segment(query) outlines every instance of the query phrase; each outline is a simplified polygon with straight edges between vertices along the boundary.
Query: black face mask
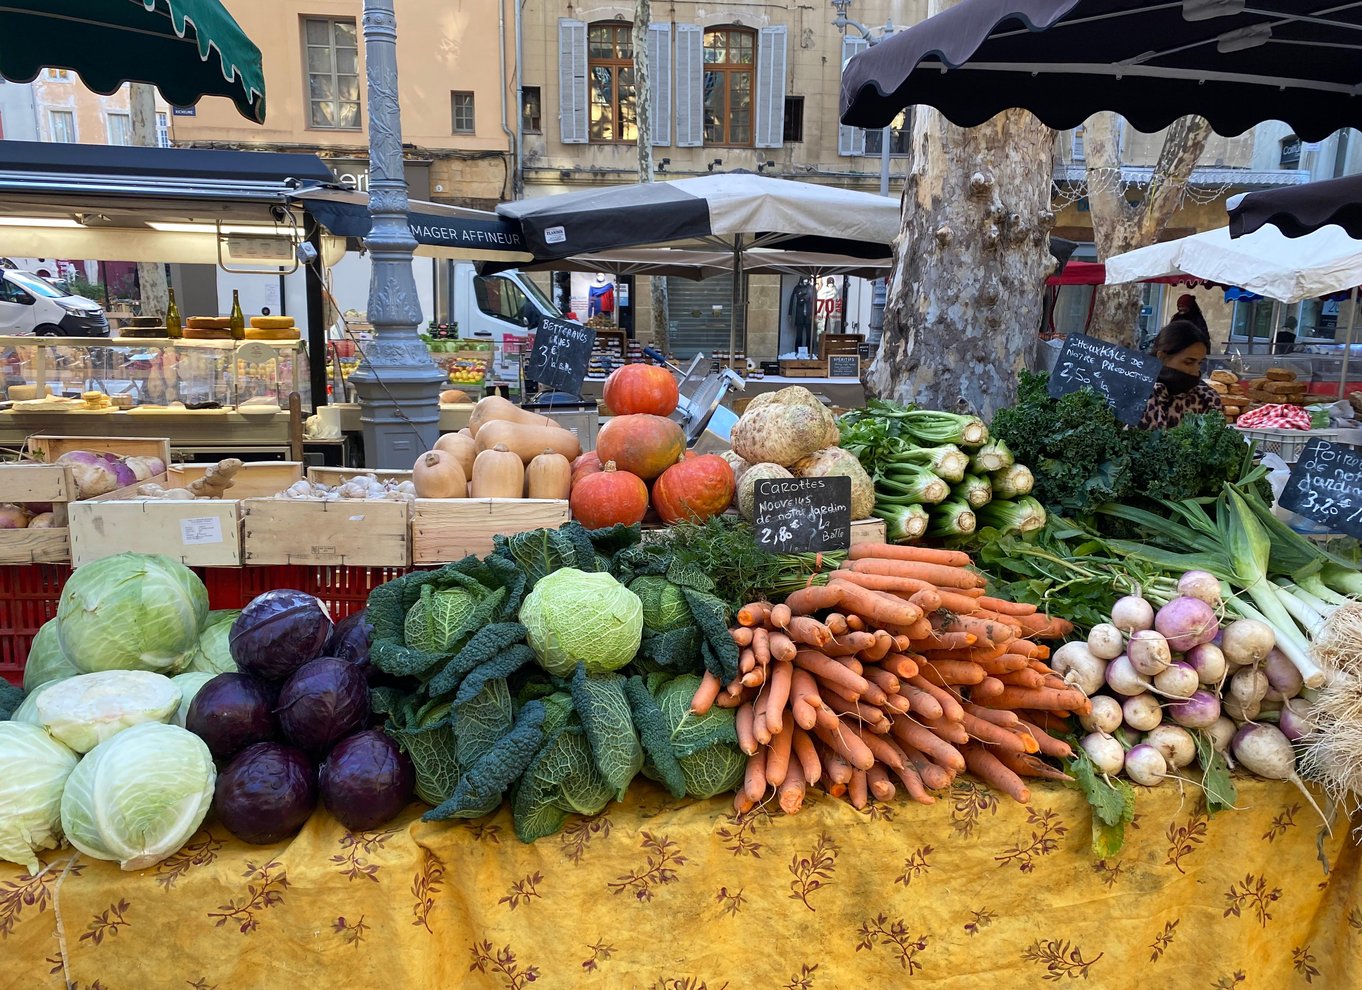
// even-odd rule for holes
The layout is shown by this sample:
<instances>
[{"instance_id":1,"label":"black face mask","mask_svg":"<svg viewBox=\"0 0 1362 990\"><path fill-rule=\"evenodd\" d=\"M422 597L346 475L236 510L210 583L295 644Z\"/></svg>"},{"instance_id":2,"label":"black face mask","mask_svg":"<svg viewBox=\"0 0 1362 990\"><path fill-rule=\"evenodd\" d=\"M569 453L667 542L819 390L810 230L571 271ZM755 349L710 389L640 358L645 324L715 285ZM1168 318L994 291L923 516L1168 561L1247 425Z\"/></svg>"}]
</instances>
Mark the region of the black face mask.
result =
<instances>
[{"instance_id":1,"label":"black face mask","mask_svg":"<svg viewBox=\"0 0 1362 990\"><path fill-rule=\"evenodd\" d=\"M1190 391L1201 383L1201 378L1175 369L1165 365L1161 370L1158 376L1158 381L1164 385L1171 395L1181 395Z\"/></svg>"}]
</instances>

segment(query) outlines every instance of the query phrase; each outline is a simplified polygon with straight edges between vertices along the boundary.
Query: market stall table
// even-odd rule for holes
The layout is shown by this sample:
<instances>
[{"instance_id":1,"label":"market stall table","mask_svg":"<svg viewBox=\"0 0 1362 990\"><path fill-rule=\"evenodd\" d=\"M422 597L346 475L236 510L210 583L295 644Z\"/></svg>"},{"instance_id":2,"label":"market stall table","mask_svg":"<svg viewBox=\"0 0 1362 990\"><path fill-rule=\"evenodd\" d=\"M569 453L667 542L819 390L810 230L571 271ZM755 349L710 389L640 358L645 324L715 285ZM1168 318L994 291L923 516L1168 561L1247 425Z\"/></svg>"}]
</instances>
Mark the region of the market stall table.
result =
<instances>
[{"instance_id":1,"label":"market stall table","mask_svg":"<svg viewBox=\"0 0 1362 990\"><path fill-rule=\"evenodd\" d=\"M1362 979L1362 907L1358 852L1342 826L1316 846L1319 824L1292 785L1242 779L1237 810L1206 820L1199 797L1169 785L1141 793L1123 853L1101 862L1090 854L1089 809L1077 790L1039 784L1025 807L965 780L933 808L899 801L857 813L846 802L812 794L794 818L760 811L736 822L727 797L702 802L676 801L651 784L636 782L625 803L529 846L516 840L508 810L476 821L423 824L417 805L384 831L350 834L320 811L290 843L264 847L241 844L212 821L181 851L151 870L130 873L70 852L47 854L47 869L34 879L7 863L0 870L0 983L29 988L167 986L277 988L311 976L337 987L397 986L719 988L900 986L1034 988L1053 981L1112 988L1134 985L1137 972L1167 987L1356 987Z\"/></svg>"}]
</instances>

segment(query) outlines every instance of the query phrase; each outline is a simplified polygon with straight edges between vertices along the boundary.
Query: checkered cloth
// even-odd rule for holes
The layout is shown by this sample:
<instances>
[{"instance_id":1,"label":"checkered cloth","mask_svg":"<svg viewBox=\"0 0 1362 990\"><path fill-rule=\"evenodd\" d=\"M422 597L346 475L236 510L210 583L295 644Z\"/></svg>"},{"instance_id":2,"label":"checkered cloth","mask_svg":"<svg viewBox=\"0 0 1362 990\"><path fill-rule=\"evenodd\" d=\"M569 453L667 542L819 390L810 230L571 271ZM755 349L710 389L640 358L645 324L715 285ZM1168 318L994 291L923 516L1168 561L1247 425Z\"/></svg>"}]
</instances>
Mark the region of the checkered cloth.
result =
<instances>
[{"instance_id":1,"label":"checkered cloth","mask_svg":"<svg viewBox=\"0 0 1362 990\"><path fill-rule=\"evenodd\" d=\"M1299 406L1284 404L1268 404L1240 415L1234 424L1239 427L1250 429L1275 428L1307 431L1312 428L1311 416L1305 409Z\"/></svg>"}]
</instances>

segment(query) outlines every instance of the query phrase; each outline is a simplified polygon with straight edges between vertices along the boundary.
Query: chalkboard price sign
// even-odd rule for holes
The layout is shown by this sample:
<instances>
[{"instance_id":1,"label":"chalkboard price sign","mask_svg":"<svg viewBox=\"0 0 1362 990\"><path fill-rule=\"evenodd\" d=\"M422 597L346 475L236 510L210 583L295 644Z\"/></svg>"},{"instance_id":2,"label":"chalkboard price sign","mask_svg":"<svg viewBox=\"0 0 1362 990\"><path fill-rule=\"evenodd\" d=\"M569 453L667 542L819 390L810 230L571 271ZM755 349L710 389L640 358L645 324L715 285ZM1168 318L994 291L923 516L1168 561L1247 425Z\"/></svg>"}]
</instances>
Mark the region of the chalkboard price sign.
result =
<instances>
[{"instance_id":1,"label":"chalkboard price sign","mask_svg":"<svg viewBox=\"0 0 1362 990\"><path fill-rule=\"evenodd\" d=\"M1362 454L1317 437L1308 442L1292 470L1286 487L1278 501L1282 507L1314 521L1336 532L1362 539Z\"/></svg>"},{"instance_id":2,"label":"chalkboard price sign","mask_svg":"<svg viewBox=\"0 0 1362 990\"><path fill-rule=\"evenodd\" d=\"M1162 366L1158 358L1074 332L1069 335L1049 380L1049 394L1053 399L1085 388L1091 388L1106 400L1119 420L1130 425L1139 424Z\"/></svg>"},{"instance_id":3,"label":"chalkboard price sign","mask_svg":"<svg viewBox=\"0 0 1362 990\"><path fill-rule=\"evenodd\" d=\"M847 477L821 477L817 478L763 479L755 483L754 529L758 545L772 553L801 553L849 550L851 533L851 479Z\"/></svg>"},{"instance_id":4,"label":"chalkboard price sign","mask_svg":"<svg viewBox=\"0 0 1362 990\"><path fill-rule=\"evenodd\" d=\"M861 359L858 353L851 355L829 355L827 359L827 374L829 378L860 378Z\"/></svg>"},{"instance_id":5,"label":"chalkboard price sign","mask_svg":"<svg viewBox=\"0 0 1362 990\"><path fill-rule=\"evenodd\" d=\"M587 372L596 334L594 329L577 323L551 318L544 318L536 333L534 346L525 368L525 377L545 387L576 395L580 394L582 382Z\"/></svg>"}]
</instances>

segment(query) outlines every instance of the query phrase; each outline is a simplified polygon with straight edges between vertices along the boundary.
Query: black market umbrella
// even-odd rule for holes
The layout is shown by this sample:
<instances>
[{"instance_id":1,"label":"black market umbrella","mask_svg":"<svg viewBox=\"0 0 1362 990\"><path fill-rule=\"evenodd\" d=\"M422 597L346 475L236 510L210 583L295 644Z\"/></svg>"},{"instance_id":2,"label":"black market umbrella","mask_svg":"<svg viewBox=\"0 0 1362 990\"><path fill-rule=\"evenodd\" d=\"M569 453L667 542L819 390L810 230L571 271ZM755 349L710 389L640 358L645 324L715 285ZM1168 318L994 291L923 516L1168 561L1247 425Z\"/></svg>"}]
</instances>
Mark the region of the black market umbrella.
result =
<instances>
[{"instance_id":1,"label":"black market umbrella","mask_svg":"<svg viewBox=\"0 0 1362 990\"><path fill-rule=\"evenodd\" d=\"M218 0L0 0L0 76L19 83L33 80L45 67L75 71L90 89L107 96L129 82L154 84L172 106L191 106L204 96L229 97L243 116L260 123L265 120L265 89L261 53Z\"/></svg>"},{"instance_id":2,"label":"black market umbrella","mask_svg":"<svg viewBox=\"0 0 1362 990\"><path fill-rule=\"evenodd\" d=\"M841 123L871 129L887 126L905 106L931 105L958 126L975 126L1010 108L1025 108L1053 129L1074 128L1098 111L1115 111L1139 131L1154 132L1189 114L1202 115L1218 133L1234 136L1267 119L1286 121L1304 141L1321 140L1342 127L1362 127L1362 3L1331 0L999 0L963 0L958 5L887 38L850 59L842 72Z\"/></svg>"},{"instance_id":3,"label":"black market umbrella","mask_svg":"<svg viewBox=\"0 0 1362 990\"><path fill-rule=\"evenodd\" d=\"M1274 225L1288 238L1299 238L1328 225L1339 225L1351 238L1362 239L1362 174L1311 183L1298 186L1244 194L1231 198L1228 203L1230 236L1238 237L1251 233L1266 225Z\"/></svg>"}]
</instances>

